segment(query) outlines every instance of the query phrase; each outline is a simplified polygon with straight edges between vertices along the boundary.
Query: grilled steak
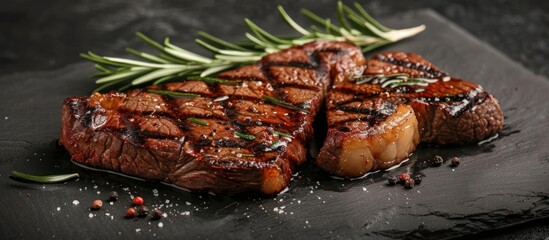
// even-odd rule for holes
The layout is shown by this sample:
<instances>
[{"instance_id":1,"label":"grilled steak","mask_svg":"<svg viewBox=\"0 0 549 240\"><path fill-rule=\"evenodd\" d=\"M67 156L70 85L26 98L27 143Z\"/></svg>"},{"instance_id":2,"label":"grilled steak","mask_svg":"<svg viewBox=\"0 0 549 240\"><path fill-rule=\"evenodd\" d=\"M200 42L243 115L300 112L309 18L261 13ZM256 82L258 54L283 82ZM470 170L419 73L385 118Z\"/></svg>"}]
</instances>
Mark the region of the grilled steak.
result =
<instances>
[{"instance_id":1,"label":"grilled steak","mask_svg":"<svg viewBox=\"0 0 549 240\"><path fill-rule=\"evenodd\" d=\"M172 184L192 190L209 191L216 193L234 193L254 191L269 195L275 194L285 189L296 166L304 162L306 157L306 144L313 132L311 125L323 101L325 93L331 79L332 68L336 63L363 64L364 60L359 48L349 43L335 42L313 42L268 55L256 64L218 74L217 79L205 79L189 80L167 84L158 89L133 90L126 93L114 92L103 94L95 93L90 97L75 97L64 100L60 141L70 153L73 160L85 165ZM188 93L184 96L174 96L173 92Z\"/></svg>"},{"instance_id":2,"label":"grilled steak","mask_svg":"<svg viewBox=\"0 0 549 240\"><path fill-rule=\"evenodd\" d=\"M480 85L452 77L418 55L397 52L380 54L373 57L366 65L352 66L353 62L341 62L335 68L333 87L327 95L328 135L316 161L317 165L331 174L347 178L359 177L372 170L383 169L393 166L406 159L420 141L439 145L477 142L495 134L503 127L503 114L496 99L484 90Z\"/></svg>"}]
</instances>

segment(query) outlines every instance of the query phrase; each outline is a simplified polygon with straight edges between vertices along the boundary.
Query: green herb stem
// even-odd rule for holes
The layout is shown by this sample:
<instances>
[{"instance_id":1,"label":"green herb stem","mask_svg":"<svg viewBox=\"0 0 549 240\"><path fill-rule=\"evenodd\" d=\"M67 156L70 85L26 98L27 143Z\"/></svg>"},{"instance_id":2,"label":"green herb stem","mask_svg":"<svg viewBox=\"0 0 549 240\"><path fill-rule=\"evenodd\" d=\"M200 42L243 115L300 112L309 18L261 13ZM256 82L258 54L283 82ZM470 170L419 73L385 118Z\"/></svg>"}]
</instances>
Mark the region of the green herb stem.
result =
<instances>
[{"instance_id":1,"label":"green herb stem","mask_svg":"<svg viewBox=\"0 0 549 240\"><path fill-rule=\"evenodd\" d=\"M272 97L264 95L263 97L262 95L262 99L271 103L277 105L287 108L291 109L298 110L305 112L309 112L306 109L299 107L285 101Z\"/></svg>"},{"instance_id":2,"label":"green herb stem","mask_svg":"<svg viewBox=\"0 0 549 240\"><path fill-rule=\"evenodd\" d=\"M438 79L418 78L411 78L408 74L400 73L398 74L384 74L366 75L350 79L351 81L355 81L356 84L370 83L371 84L381 84L381 87L384 88L388 87L393 88L403 86L420 86L425 87L432 83L438 82Z\"/></svg>"},{"instance_id":3,"label":"green herb stem","mask_svg":"<svg viewBox=\"0 0 549 240\"><path fill-rule=\"evenodd\" d=\"M247 140L254 140L256 137L253 135L237 132L235 130L234 135L237 137Z\"/></svg>"},{"instance_id":4,"label":"green herb stem","mask_svg":"<svg viewBox=\"0 0 549 240\"><path fill-rule=\"evenodd\" d=\"M12 171L12 175L17 178L32 182L41 183L55 183L67 181L79 177L79 174L77 173L68 174L52 175L38 176L20 172L16 171Z\"/></svg>"},{"instance_id":5,"label":"green herb stem","mask_svg":"<svg viewBox=\"0 0 549 240\"><path fill-rule=\"evenodd\" d=\"M203 81L209 83L227 85L235 85L239 83L240 82L226 80L224 79L217 78L211 77L190 76L189 77L188 75L187 80L194 80Z\"/></svg>"},{"instance_id":6,"label":"green herb stem","mask_svg":"<svg viewBox=\"0 0 549 240\"><path fill-rule=\"evenodd\" d=\"M189 117L191 118L187 118L187 120L195 123L201 125L208 126L209 124L208 122L195 118Z\"/></svg>"},{"instance_id":7,"label":"green herb stem","mask_svg":"<svg viewBox=\"0 0 549 240\"><path fill-rule=\"evenodd\" d=\"M275 130L274 133L280 136L285 137L294 138L294 136L290 134L278 131Z\"/></svg>"},{"instance_id":8,"label":"green herb stem","mask_svg":"<svg viewBox=\"0 0 549 240\"><path fill-rule=\"evenodd\" d=\"M236 157L255 157L255 156L254 154L246 153L240 153L236 155L238 156Z\"/></svg>"},{"instance_id":9,"label":"green herb stem","mask_svg":"<svg viewBox=\"0 0 549 240\"><path fill-rule=\"evenodd\" d=\"M200 94L190 93L177 92L162 90L148 89L147 92L163 95L166 95L174 97L198 97L202 96Z\"/></svg>"}]
</instances>

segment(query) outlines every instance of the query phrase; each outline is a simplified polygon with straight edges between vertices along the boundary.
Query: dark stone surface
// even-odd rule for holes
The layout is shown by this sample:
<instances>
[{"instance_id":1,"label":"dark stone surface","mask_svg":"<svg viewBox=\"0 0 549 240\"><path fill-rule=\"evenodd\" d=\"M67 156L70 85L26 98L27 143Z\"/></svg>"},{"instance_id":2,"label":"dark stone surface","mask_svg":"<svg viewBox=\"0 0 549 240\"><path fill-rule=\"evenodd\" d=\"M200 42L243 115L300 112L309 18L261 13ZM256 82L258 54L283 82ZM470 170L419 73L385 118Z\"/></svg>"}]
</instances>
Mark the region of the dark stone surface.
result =
<instances>
[{"instance_id":1,"label":"dark stone surface","mask_svg":"<svg viewBox=\"0 0 549 240\"><path fill-rule=\"evenodd\" d=\"M546 94L549 89L548 79L535 76L500 53L430 11L403 14L405 10L431 7L536 72L549 75L543 59L547 54L547 4L536 1L492 1L488 4L475 1L435 1L427 3L420 1L373 1L366 4L375 15L382 15L388 26L403 27L426 22L428 30L419 36L386 49L418 52L450 73L479 82L499 98L507 118L507 126L498 140L483 145L448 148L423 148L416 153L410 163L392 171L396 173L405 171L420 172L426 175L421 185L410 191L384 185L384 171L353 182L334 180L307 165L295 178L288 192L274 199L212 197L188 193L165 186L82 169L72 164L66 153L56 148L54 140L58 137L61 101L67 96L88 95L94 84L88 77L93 70L89 63L80 63L77 53L88 50L110 55L121 55L125 46L142 47L132 34L139 30L158 38L170 35L176 43L195 50L192 40L197 30L204 30L232 40L239 39L244 29L242 18L246 16L276 33L291 33L273 14L275 3L235 5L235 1L225 1L222 5L204 1L112 1L101 3L94 1L40 3L36 1L19 1L4 5L0 11L1 44L0 55L0 196L1 235L10 238L110 238L120 236L124 238L270 238L421 238L438 239L481 233L474 238L495 239L547 238L548 227L540 219L549 217L549 188L546 183L549 159L547 120ZM151 206L162 206L169 217L160 221L139 220L135 222L121 218L130 202L129 194L144 196ZM39 174L79 172L82 176L78 181L51 185L29 184L13 181L7 177L12 169ZM294 16L300 7L306 7L325 16L331 16L334 4L328 1L293 1L283 3ZM447 164L438 168L428 168L430 159L437 154L445 157L460 156L463 163L453 171ZM107 199L111 189L121 193L120 200L94 213L87 210L94 199Z\"/></svg>"}]
</instances>

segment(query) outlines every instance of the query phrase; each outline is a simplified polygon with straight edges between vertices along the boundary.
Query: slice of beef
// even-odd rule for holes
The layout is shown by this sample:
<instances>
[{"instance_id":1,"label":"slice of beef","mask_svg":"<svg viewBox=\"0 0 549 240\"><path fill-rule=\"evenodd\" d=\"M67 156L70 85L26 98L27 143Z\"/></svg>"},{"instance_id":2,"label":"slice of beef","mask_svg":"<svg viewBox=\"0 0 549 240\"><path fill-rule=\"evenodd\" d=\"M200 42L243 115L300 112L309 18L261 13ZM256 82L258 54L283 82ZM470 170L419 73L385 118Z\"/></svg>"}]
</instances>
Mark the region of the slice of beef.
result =
<instances>
[{"instance_id":1,"label":"slice of beef","mask_svg":"<svg viewBox=\"0 0 549 240\"><path fill-rule=\"evenodd\" d=\"M496 99L477 84L452 77L417 54L410 54L398 52L377 54L363 66L348 66L348 62L334 68L334 84L327 97L328 135L316 161L317 165L332 174L347 178L359 177L372 170L383 169L393 166L408 158L409 154L414 151L418 141L439 145L474 143L494 135L503 127L503 114Z\"/></svg>"},{"instance_id":2,"label":"slice of beef","mask_svg":"<svg viewBox=\"0 0 549 240\"><path fill-rule=\"evenodd\" d=\"M256 64L221 73L217 77L228 81L215 83L196 80L188 80L167 84L156 89L177 92L194 93L200 96L178 97L150 92L150 89L134 90L127 92L94 93L91 97L74 97L64 100L60 141L69 152L74 161L87 166L109 170L147 179L165 182L192 190L220 193L236 193L254 191L269 195L275 194L285 189L296 166L304 162L306 155L306 144L313 134L312 123L319 109L330 81L333 66L337 63L361 64L365 61L358 47L348 43L338 42L313 42L268 55Z\"/></svg>"}]
</instances>

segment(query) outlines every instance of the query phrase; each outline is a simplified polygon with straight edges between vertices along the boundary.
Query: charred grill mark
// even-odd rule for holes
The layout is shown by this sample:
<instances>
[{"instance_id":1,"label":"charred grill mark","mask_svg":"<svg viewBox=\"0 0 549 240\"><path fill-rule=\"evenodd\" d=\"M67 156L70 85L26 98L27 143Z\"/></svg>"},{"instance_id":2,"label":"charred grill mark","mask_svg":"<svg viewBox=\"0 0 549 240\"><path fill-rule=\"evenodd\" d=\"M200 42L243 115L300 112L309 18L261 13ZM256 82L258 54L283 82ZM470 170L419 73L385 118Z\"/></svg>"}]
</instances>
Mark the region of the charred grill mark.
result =
<instances>
[{"instance_id":1,"label":"charred grill mark","mask_svg":"<svg viewBox=\"0 0 549 240\"><path fill-rule=\"evenodd\" d=\"M310 52L312 53L308 53L308 55L309 61L313 64L311 65L319 66L321 61L319 60L321 60L319 55L318 52Z\"/></svg>"},{"instance_id":2,"label":"charred grill mark","mask_svg":"<svg viewBox=\"0 0 549 240\"><path fill-rule=\"evenodd\" d=\"M300 84L290 83L277 83L275 82L270 84L275 88L284 87L293 87L308 90L312 90L317 91L319 90L318 87L314 86L308 86ZM315 70L318 72L318 71L316 68Z\"/></svg>"},{"instance_id":3,"label":"charred grill mark","mask_svg":"<svg viewBox=\"0 0 549 240\"><path fill-rule=\"evenodd\" d=\"M216 147L229 147L233 148L237 147L242 148L246 147L246 143L241 141L237 141L228 139L218 139L213 141Z\"/></svg>"},{"instance_id":4,"label":"charred grill mark","mask_svg":"<svg viewBox=\"0 0 549 240\"><path fill-rule=\"evenodd\" d=\"M119 129L119 133L124 137L122 138L127 138L129 142L136 146L140 146L143 145L145 138L142 133L138 126L132 124L128 124L127 123L126 128L121 129L121 132Z\"/></svg>"},{"instance_id":5,"label":"charred grill mark","mask_svg":"<svg viewBox=\"0 0 549 240\"><path fill-rule=\"evenodd\" d=\"M322 49L318 51L315 52L327 52L334 53L339 55L340 54L344 54L348 52L340 48L325 48L323 49Z\"/></svg>"},{"instance_id":6,"label":"charred grill mark","mask_svg":"<svg viewBox=\"0 0 549 240\"><path fill-rule=\"evenodd\" d=\"M212 144L213 140L209 139L197 139L194 144L195 147L210 146Z\"/></svg>"},{"instance_id":7,"label":"charred grill mark","mask_svg":"<svg viewBox=\"0 0 549 240\"><path fill-rule=\"evenodd\" d=\"M290 62L269 62L263 63L263 67L280 66L293 67L311 69L316 68L318 65L315 64L315 62L310 63L298 62L292 61L288 61Z\"/></svg>"},{"instance_id":8,"label":"charred grill mark","mask_svg":"<svg viewBox=\"0 0 549 240\"><path fill-rule=\"evenodd\" d=\"M409 61L399 60L391 57L387 57L382 55L378 55L374 58L377 60L395 65L407 68L413 69L426 73L426 77L431 78L440 78L448 75L447 73L434 69L429 66L424 65L419 63L419 62L414 63Z\"/></svg>"},{"instance_id":9,"label":"charred grill mark","mask_svg":"<svg viewBox=\"0 0 549 240\"><path fill-rule=\"evenodd\" d=\"M138 135L142 138L145 139L145 138L162 139L169 139L174 140L175 138L176 137L166 135L161 133L155 132L151 132L139 131Z\"/></svg>"},{"instance_id":10,"label":"charred grill mark","mask_svg":"<svg viewBox=\"0 0 549 240\"><path fill-rule=\"evenodd\" d=\"M360 93L356 91L351 88L334 88L330 91L341 93L354 94L354 98L346 101L339 102L336 104L341 105L356 101L361 101L378 97L381 98L386 98L387 93L390 93L390 98L399 99L403 102L408 102L414 100L431 103L449 102L453 102L466 100L470 99L467 93L462 93L454 95L449 95L436 97L432 97L412 96L415 95L423 95L414 92L408 91L401 91L397 92L389 90L383 92L373 91L369 93ZM405 96L407 95L413 95L411 96Z\"/></svg>"},{"instance_id":11,"label":"charred grill mark","mask_svg":"<svg viewBox=\"0 0 549 240\"><path fill-rule=\"evenodd\" d=\"M354 99L364 99L369 98L378 97L380 96L382 92L374 91L372 91L368 93L359 93L355 90L351 88L348 88L337 87L330 89L331 92L335 92L349 94L355 94ZM355 100L350 100L353 101Z\"/></svg>"},{"instance_id":12,"label":"charred grill mark","mask_svg":"<svg viewBox=\"0 0 549 240\"><path fill-rule=\"evenodd\" d=\"M470 102L468 102L459 108L459 110L453 115L461 115L461 114L470 110L475 106L477 106L483 103L489 96L490 95L486 92L481 92L483 93L477 94L474 98L467 100Z\"/></svg>"},{"instance_id":13,"label":"charred grill mark","mask_svg":"<svg viewBox=\"0 0 549 240\"><path fill-rule=\"evenodd\" d=\"M90 127L91 125L93 112L95 111L95 108L91 107L87 106L89 107L84 108L86 109L81 116L81 118L80 120L82 125L86 127Z\"/></svg>"},{"instance_id":14,"label":"charred grill mark","mask_svg":"<svg viewBox=\"0 0 549 240\"><path fill-rule=\"evenodd\" d=\"M237 76L223 76L222 79L229 80L236 80L249 81L253 81L264 82L264 79L259 78L255 77ZM213 83L212 85L218 86L220 84L217 84ZM242 83L240 82L237 85ZM218 92L218 90L214 91L217 92Z\"/></svg>"},{"instance_id":15,"label":"charred grill mark","mask_svg":"<svg viewBox=\"0 0 549 240\"><path fill-rule=\"evenodd\" d=\"M329 66L321 66L321 58L319 54L319 52L327 52L325 51L320 51L318 52L312 52L309 54L309 58L311 62L313 62L318 66L320 66L315 69L315 74L318 80L319 79L324 79L329 73L326 68ZM313 90L315 89L310 89Z\"/></svg>"},{"instance_id":16,"label":"charred grill mark","mask_svg":"<svg viewBox=\"0 0 549 240\"><path fill-rule=\"evenodd\" d=\"M361 104L357 107L338 105L335 109L339 111L342 111L346 113L353 113L364 114L360 116L353 120L350 119L339 123L343 124L347 122L360 121L366 121L372 124L384 120L392 114L395 110L398 104L395 102L384 101L381 105L374 109L367 107L360 107ZM353 101L351 102L357 102Z\"/></svg>"},{"instance_id":17,"label":"charred grill mark","mask_svg":"<svg viewBox=\"0 0 549 240\"><path fill-rule=\"evenodd\" d=\"M95 108L88 105L86 99L80 98L78 99L72 99L69 103L68 101L69 108L72 114L72 115L77 116L76 117L84 127L90 127L91 125L92 120L92 116L96 109Z\"/></svg>"},{"instance_id":18,"label":"charred grill mark","mask_svg":"<svg viewBox=\"0 0 549 240\"><path fill-rule=\"evenodd\" d=\"M456 102L466 100L469 98L466 94L459 94L457 95L452 95L440 97L420 97L412 98L408 101L412 100L416 100L424 102L432 103L447 102Z\"/></svg>"},{"instance_id":19,"label":"charred grill mark","mask_svg":"<svg viewBox=\"0 0 549 240\"><path fill-rule=\"evenodd\" d=\"M378 109L362 108L357 107L341 106L337 106L336 109L339 110L346 112L355 113L366 114L370 115L374 118L384 118L391 114L396 108L396 105L392 103L384 104L383 108Z\"/></svg>"}]
</instances>

